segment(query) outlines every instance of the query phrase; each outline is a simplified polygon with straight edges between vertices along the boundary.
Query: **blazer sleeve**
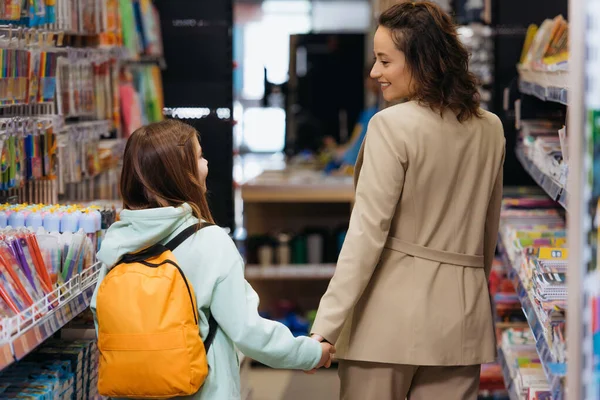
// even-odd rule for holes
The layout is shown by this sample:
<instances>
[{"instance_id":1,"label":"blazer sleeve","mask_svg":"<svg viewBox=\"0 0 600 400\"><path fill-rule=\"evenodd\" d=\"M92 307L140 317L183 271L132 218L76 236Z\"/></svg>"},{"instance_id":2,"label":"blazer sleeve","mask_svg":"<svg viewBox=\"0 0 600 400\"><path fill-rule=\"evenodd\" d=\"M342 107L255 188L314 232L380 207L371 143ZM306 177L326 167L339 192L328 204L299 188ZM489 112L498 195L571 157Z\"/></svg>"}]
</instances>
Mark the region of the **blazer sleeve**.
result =
<instances>
[{"instance_id":1,"label":"blazer sleeve","mask_svg":"<svg viewBox=\"0 0 600 400\"><path fill-rule=\"evenodd\" d=\"M381 113L374 116L370 121L364 144L364 155L356 187L356 198L350 221L349 229L339 257L335 273L324 296L321 301L312 332L322 336L330 343L336 343L346 319L367 286L380 259L403 188L406 169L408 165L406 149L401 131L397 127L391 128Z\"/></svg>"},{"instance_id":2,"label":"blazer sleeve","mask_svg":"<svg viewBox=\"0 0 600 400\"><path fill-rule=\"evenodd\" d=\"M498 238L499 225L503 192L503 170L505 155L505 150L503 150L499 171L495 181L487 211L484 234L484 265L486 277L489 278L493 262L495 255L495 251Z\"/></svg>"}]
</instances>

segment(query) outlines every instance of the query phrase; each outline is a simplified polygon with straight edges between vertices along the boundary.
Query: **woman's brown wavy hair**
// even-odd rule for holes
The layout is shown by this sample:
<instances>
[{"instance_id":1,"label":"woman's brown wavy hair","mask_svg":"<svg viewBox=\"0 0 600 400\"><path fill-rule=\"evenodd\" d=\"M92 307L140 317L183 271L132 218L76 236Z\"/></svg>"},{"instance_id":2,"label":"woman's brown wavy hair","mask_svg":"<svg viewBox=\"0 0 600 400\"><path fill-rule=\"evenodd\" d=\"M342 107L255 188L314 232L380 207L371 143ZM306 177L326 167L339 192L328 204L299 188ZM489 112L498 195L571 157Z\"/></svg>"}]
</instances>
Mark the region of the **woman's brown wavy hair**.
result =
<instances>
[{"instance_id":1,"label":"woman's brown wavy hair","mask_svg":"<svg viewBox=\"0 0 600 400\"><path fill-rule=\"evenodd\" d=\"M425 1L421 2L411 2L394 5L380 15L378 25L391 30L396 47L405 54L407 66L412 75L414 91L411 98L441 113L448 109L452 110L460 123L480 115L479 106L480 100L475 76L468 70L469 54L459 39L455 25L449 15L432 2Z\"/></svg>"},{"instance_id":2,"label":"woman's brown wavy hair","mask_svg":"<svg viewBox=\"0 0 600 400\"><path fill-rule=\"evenodd\" d=\"M125 209L143 209L163 207L179 207L185 202L191 206L194 216L200 220L214 223L206 198L206 189L204 183L199 180L198 161L199 155L193 139L198 138L198 132L191 126L175 120L166 120L157 123L153 123L138 129L131 135L127 142L124 154L120 187Z\"/></svg>"}]
</instances>

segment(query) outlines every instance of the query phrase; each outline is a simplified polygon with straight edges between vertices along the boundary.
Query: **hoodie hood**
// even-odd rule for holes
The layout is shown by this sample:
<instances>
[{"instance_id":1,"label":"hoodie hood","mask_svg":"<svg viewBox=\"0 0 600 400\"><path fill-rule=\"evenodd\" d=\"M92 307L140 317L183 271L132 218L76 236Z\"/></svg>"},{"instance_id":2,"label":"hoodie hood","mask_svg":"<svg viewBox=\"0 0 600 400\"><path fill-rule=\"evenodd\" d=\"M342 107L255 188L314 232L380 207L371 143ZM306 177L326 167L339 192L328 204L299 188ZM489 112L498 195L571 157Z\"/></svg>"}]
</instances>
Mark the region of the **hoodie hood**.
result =
<instances>
[{"instance_id":1,"label":"hoodie hood","mask_svg":"<svg viewBox=\"0 0 600 400\"><path fill-rule=\"evenodd\" d=\"M191 208L187 203L179 207L168 207L139 210L122 210L120 214L120 221L116 222L108 229L97 256L99 261L105 264L108 268L112 268L119 259L125 254L135 252L163 241L173 234L184 224L191 224L195 219Z\"/></svg>"}]
</instances>

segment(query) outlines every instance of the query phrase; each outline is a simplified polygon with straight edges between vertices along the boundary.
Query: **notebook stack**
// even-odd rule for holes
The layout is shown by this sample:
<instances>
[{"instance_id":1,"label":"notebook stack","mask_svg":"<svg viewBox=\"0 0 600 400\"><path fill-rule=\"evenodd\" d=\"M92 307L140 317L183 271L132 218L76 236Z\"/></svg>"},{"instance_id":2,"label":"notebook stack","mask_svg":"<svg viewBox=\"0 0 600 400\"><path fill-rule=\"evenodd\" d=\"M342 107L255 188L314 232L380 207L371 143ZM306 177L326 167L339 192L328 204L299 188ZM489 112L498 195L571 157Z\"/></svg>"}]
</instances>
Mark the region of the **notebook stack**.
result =
<instances>
[{"instance_id":1,"label":"notebook stack","mask_svg":"<svg viewBox=\"0 0 600 400\"><path fill-rule=\"evenodd\" d=\"M536 350L535 339L529 329L520 330L512 329L508 329L502 334L501 347L501 352L507 371L504 376L508 375L506 384L510 391L516 394L519 399L534 400L551 399L550 390L545 373L541 364Z\"/></svg>"},{"instance_id":2,"label":"notebook stack","mask_svg":"<svg viewBox=\"0 0 600 400\"><path fill-rule=\"evenodd\" d=\"M500 234L507 260L513 269L513 282L521 289L519 294L525 310L529 315L529 321L537 336L542 334L548 346L551 358L555 362L562 363L566 361L565 327L567 303L567 273L568 252L566 248L566 233L563 219L556 210L534 210L514 209L506 205L502 213Z\"/></svg>"}]
</instances>

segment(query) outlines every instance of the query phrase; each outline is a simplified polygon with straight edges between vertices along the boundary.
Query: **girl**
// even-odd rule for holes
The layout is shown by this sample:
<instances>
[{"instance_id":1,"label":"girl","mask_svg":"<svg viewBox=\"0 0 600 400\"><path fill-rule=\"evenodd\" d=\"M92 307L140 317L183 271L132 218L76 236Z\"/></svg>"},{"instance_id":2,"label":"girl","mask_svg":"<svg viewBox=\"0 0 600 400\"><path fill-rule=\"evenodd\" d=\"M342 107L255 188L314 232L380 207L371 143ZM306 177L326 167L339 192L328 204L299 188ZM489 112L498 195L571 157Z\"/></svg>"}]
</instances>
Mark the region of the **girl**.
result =
<instances>
[{"instance_id":1,"label":"girl","mask_svg":"<svg viewBox=\"0 0 600 400\"><path fill-rule=\"evenodd\" d=\"M174 254L184 274L195 290L199 316L199 334L203 339L207 339L209 315L212 315L218 324L216 335L207 355L209 374L205 382L193 399L213 400L240 399L239 369L236 347L249 357L275 368L298 369L308 371L323 366L329 367L332 347L307 337L294 338L289 330L282 324L261 318L258 314L258 296L244 278L244 264L233 242L220 227L210 226L199 231L174 250ZM213 222L205 196L208 165L202 154L197 131L190 126L174 120L168 120L139 128L129 139L125 150L120 184L124 205L119 221L109 228L98 255L99 260L104 264L92 302L91 307L95 314L98 288L107 271L125 254L134 252L158 243L166 243L184 229L201 221Z\"/></svg>"},{"instance_id":2,"label":"girl","mask_svg":"<svg viewBox=\"0 0 600 400\"><path fill-rule=\"evenodd\" d=\"M379 112L372 118L355 168L356 198L347 235L330 285L321 302L313 329L317 339L324 339L338 347L343 399L476 400L481 364L494 361L496 345L487 282L495 252L502 194L505 142L502 124L496 116L480 109L475 77L468 71L468 53L460 41L450 17L432 2L407 2L395 5L381 14L374 40L375 62L370 75L379 81L384 99L389 102L403 102Z\"/></svg>"}]
</instances>

